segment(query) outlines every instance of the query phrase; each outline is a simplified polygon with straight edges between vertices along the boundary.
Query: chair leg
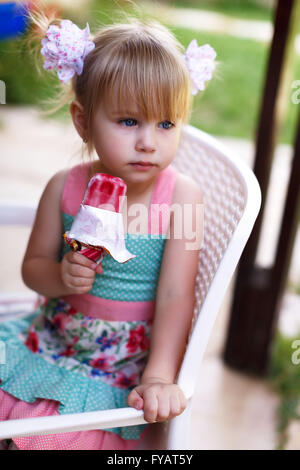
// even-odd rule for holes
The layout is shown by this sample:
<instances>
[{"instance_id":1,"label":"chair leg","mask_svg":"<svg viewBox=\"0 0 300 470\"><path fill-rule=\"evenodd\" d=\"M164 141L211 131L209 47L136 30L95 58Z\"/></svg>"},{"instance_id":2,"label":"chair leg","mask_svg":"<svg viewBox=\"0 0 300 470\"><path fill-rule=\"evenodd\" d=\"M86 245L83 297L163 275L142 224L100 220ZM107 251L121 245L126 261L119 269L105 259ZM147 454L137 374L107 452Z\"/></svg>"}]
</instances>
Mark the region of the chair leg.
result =
<instances>
[{"instance_id":1,"label":"chair leg","mask_svg":"<svg viewBox=\"0 0 300 470\"><path fill-rule=\"evenodd\" d=\"M169 426L170 426L168 440L167 449L171 450L186 449L190 449L190 436L191 414L191 400L188 400L187 406L184 412L175 418L171 420Z\"/></svg>"},{"instance_id":2,"label":"chair leg","mask_svg":"<svg viewBox=\"0 0 300 470\"><path fill-rule=\"evenodd\" d=\"M0 440L0 450L8 450L9 446L9 445L11 441L10 439L3 439L5 440Z\"/></svg>"},{"instance_id":3,"label":"chair leg","mask_svg":"<svg viewBox=\"0 0 300 470\"><path fill-rule=\"evenodd\" d=\"M10 446L9 444L8 450L19 450L19 449L13 441L11 441Z\"/></svg>"},{"instance_id":4,"label":"chair leg","mask_svg":"<svg viewBox=\"0 0 300 470\"><path fill-rule=\"evenodd\" d=\"M140 441L138 446L136 450L167 450L167 435L169 422L164 422L162 423L158 423L150 424L147 429L144 436Z\"/></svg>"}]
</instances>

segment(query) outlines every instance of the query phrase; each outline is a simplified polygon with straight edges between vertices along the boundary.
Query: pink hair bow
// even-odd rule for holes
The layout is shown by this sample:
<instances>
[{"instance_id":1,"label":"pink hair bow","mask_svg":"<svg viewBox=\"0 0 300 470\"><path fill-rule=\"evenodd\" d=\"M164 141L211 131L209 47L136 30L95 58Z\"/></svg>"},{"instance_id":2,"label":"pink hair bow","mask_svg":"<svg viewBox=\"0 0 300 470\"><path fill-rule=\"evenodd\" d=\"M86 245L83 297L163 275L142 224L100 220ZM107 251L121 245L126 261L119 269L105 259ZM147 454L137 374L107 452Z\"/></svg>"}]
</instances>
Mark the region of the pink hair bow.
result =
<instances>
[{"instance_id":1,"label":"pink hair bow","mask_svg":"<svg viewBox=\"0 0 300 470\"><path fill-rule=\"evenodd\" d=\"M198 47L197 41L194 38L189 45L184 56L187 67L189 71L192 87L192 94L195 95L197 94L199 90L205 90L205 82L211 80L213 72L215 68L215 61L216 53L214 49L208 44Z\"/></svg>"},{"instance_id":2,"label":"pink hair bow","mask_svg":"<svg viewBox=\"0 0 300 470\"><path fill-rule=\"evenodd\" d=\"M82 72L84 59L88 53L94 49L95 45L89 38L90 36L90 30L87 22L86 28L82 30L69 20L62 20L59 27L55 25L51 25L46 32L46 36L42 41L42 46L41 53L45 58L43 66L45 70L50 70L57 69L59 79L63 82L67 82L73 77L76 72L79 76Z\"/></svg>"}]
</instances>

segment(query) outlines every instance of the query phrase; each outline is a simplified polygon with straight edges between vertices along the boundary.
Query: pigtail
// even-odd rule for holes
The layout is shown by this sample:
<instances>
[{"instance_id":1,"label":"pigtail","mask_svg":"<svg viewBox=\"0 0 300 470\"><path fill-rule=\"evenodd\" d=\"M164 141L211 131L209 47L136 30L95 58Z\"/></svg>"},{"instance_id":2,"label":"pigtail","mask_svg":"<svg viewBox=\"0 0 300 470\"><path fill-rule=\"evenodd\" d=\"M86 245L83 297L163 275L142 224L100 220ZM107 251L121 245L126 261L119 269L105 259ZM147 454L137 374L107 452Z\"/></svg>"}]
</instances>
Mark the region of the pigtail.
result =
<instances>
[{"instance_id":1,"label":"pigtail","mask_svg":"<svg viewBox=\"0 0 300 470\"><path fill-rule=\"evenodd\" d=\"M38 7L33 5L27 14L29 25L25 40L25 46L32 57L35 69L41 78L47 77L48 81L51 72L44 70L43 65L44 58L41 53L42 44L41 43L42 39L45 38L47 30L51 25L55 25L59 26L62 20L60 8L55 6L46 6L42 7L40 3ZM44 109L41 113L46 116L52 115L69 103L74 99L74 93L72 83L67 84L63 84L57 80L53 72L53 81L52 86L53 92L53 96L42 100L41 104Z\"/></svg>"},{"instance_id":2,"label":"pigtail","mask_svg":"<svg viewBox=\"0 0 300 470\"><path fill-rule=\"evenodd\" d=\"M35 6L33 3L32 8L28 9L27 16L29 26L26 37L25 42L27 48L33 57L35 66L39 74L41 74L42 68L42 60L40 52L41 48L41 41L45 36L48 29L50 25L59 25L60 21L61 21L59 9L55 7L49 8L39 6Z\"/></svg>"}]
</instances>

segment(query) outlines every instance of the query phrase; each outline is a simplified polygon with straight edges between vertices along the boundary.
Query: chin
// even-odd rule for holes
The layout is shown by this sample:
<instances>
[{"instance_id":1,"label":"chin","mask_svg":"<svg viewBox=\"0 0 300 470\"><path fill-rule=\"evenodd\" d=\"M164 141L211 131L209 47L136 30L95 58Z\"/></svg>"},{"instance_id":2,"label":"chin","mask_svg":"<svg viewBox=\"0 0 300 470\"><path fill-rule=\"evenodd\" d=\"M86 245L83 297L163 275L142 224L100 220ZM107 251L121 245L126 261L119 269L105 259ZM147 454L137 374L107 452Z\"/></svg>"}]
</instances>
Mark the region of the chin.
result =
<instances>
[{"instance_id":1,"label":"chin","mask_svg":"<svg viewBox=\"0 0 300 470\"><path fill-rule=\"evenodd\" d=\"M149 170L145 171L133 171L128 174L128 180L133 181L131 182L137 181L135 182L146 181L152 179L162 170L156 166L155 167Z\"/></svg>"}]
</instances>

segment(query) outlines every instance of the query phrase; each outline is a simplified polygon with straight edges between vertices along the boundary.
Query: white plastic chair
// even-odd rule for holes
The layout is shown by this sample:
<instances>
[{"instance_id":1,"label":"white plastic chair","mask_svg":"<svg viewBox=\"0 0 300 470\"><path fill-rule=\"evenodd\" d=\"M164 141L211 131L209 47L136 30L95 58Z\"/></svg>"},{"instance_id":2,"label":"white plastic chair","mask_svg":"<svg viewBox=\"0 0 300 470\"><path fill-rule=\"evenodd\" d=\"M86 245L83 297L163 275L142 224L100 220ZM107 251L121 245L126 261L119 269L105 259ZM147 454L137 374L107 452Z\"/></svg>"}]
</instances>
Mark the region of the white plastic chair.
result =
<instances>
[{"instance_id":1,"label":"white plastic chair","mask_svg":"<svg viewBox=\"0 0 300 470\"><path fill-rule=\"evenodd\" d=\"M191 176L197 181L203 190L205 202L204 242L199 259L199 267L195 291L195 305L193 326L177 382L184 392L188 402L187 408L181 415L166 423L153 424L141 447L151 449L188 449L191 406L199 368L217 315L243 250L251 232L260 207L261 199L260 188L252 171L225 146L209 135L188 125L183 132L179 149L173 165L183 173ZM0 423L0 439L37 434L46 434L82 430L101 429L141 424L145 423L142 412L131 408L110 410L8 421ZM0 225L32 224L36 207L3 203L1 208ZM0 299L3 312L7 312L8 305L14 305L19 312L18 303L25 300L15 296L6 297L3 293Z\"/></svg>"}]
</instances>

